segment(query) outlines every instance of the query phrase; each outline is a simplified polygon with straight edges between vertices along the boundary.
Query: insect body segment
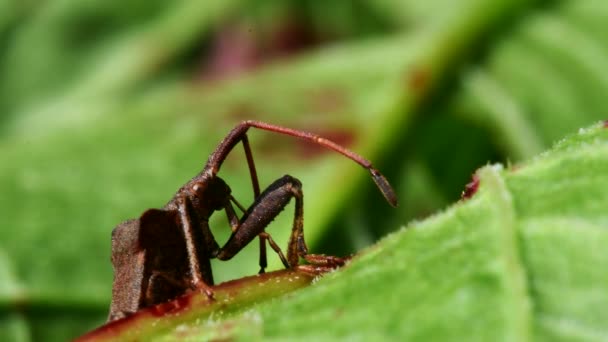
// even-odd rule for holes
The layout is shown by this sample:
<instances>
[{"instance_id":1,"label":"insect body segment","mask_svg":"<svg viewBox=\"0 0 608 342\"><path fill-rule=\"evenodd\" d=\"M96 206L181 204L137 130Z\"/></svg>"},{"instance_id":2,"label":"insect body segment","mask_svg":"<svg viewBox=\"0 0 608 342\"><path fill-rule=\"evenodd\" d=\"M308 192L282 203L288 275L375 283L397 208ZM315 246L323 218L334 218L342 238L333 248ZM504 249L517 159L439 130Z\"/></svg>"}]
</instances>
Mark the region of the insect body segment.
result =
<instances>
[{"instance_id":1,"label":"insect body segment","mask_svg":"<svg viewBox=\"0 0 608 342\"><path fill-rule=\"evenodd\" d=\"M120 318L133 313L142 308L171 300L190 290L202 290L209 298L213 298L213 280L210 259L229 260L258 236L260 240L260 274L266 269L266 241L278 255L286 268L301 267L303 271L314 272L342 266L346 259L330 256L309 254L304 237L303 224L303 194L301 182L288 174L274 182L261 193L253 158L246 131L251 127L301 138L333 150L349 158L368 170L376 184L391 205L397 206L397 198L386 178L365 159L357 154L331 141L314 134L256 121L244 121L229 132L210 156L204 168L200 173L179 189L172 199L161 209L149 209L137 219L128 220L118 225L112 232L112 261L115 273L109 321ZM240 141L243 145L252 182L254 197L253 205L246 209L235 200L228 185L217 175L223 162L231 151ZM285 207L295 197L295 209L293 225L286 257L265 228ZM226 214L232 233L228 241L222 246L217 243L209 227L209 218L214 212L223 210ZM233 204L243 212L241 219L237 216ZM299 266L299 258L306 260L310 265Z\"/></svg>"}]
</instances>

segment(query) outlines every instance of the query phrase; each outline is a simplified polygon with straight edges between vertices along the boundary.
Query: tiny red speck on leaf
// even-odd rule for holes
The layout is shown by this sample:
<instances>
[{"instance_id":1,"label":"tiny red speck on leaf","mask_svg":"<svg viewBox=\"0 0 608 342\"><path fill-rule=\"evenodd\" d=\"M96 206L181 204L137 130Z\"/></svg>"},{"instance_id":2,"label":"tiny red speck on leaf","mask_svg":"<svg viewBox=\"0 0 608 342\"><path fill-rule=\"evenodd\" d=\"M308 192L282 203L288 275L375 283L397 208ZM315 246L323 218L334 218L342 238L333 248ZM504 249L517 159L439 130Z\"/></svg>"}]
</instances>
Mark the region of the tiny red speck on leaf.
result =
<instances>
[{"instance_id":1,"label":"tiny red speck on leaf","mask_svg":"<svg viewBox=\"0 0 608 342\"><path fill-rule=\"evenodd\" d=\"M474 174L471 181L465 185L465 188L462 193L461 196L462 199L465 200L470 198L477 192L479 185L480 180L476 173Z\"/></svg>"}]
</instances>

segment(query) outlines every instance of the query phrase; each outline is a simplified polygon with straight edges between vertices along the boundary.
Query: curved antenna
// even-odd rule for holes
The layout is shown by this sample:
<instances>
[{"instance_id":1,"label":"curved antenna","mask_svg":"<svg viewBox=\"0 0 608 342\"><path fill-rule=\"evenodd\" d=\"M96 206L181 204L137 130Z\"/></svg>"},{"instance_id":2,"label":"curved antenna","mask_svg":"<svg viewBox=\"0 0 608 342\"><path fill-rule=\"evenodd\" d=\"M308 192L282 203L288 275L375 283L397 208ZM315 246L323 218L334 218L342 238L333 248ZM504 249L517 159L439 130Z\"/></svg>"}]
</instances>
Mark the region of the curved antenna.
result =
<instances>
[{"instance_id":1,"label":"curved antenna","mask_svg":"<svg viewBox=\"0 0 608 342\"><path fill-rule=\"evenodd\" d=\"M210 156L206 166L203 172L215 176L224 160L236 144L241 141L247 141L246 134L247 130L251 127L295 137L303 139L332 150L341 154L350 159L369 171L374 182L390 205L394 207L398 205L397 197L393 189L388 181L377 169L372 166L371 162L354 152L332 141L313 133L288 128L259 121L248 120L242 122L232 129L229 133L220 143L216 149ZM246 150L251 176L256 178L253 182L257 184L257 177L255 177L255 167L248 160L252 160L250 150L247 145Z\"/></svg>"}]
</instances>

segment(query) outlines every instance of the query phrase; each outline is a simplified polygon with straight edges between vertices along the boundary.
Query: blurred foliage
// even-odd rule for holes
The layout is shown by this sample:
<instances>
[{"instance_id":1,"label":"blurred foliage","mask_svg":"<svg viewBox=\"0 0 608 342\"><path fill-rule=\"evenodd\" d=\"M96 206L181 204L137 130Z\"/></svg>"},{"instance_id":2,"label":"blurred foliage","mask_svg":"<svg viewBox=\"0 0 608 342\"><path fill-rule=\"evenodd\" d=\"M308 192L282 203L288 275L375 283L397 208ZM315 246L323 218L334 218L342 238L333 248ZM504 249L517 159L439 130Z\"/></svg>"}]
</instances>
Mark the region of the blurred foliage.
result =
<instances>
[{"instance_id":1,"label":"blurred foliage","mask_svg":"<svg viewBox=\"0 0 608 342\"><path fill-rule=\"evenodd\" d=\"M316 132L343 143L374 161L398 190L401 206L397 211L387 206L360 169L348 161L291 139L253 131L250 135L263 187L287 172L304 183L306 235L314 252L346 254L358 250L413 219L423 218L457 199L474 170L488 161L516 162L535 155L566 134L605 117L604 95L608 90L608 4L601 0L527 1L488 0L366 1L337 2L272 0L259 2L241 0L152 2L130 0L119 2L57 0L37 3L12 1L0 3L0 157L1 213L4 222L0 234L0 330L1 340L61 340L75 336L103 322L109 305L112 276L109 239L112 228L122 220L137 216L148 207L161 207L182 184L198 172L217 143L240 119L257 119ZM230 262L214 263L216 282L257 272L256 243ZM221 172L243 204L252 196L244 161L237 148ZM282 246L288 235L292 209L288 208L268 230ZM219 241L225 241L228 230L222 216L211 221Z\"/></svg>"}]
</instances>

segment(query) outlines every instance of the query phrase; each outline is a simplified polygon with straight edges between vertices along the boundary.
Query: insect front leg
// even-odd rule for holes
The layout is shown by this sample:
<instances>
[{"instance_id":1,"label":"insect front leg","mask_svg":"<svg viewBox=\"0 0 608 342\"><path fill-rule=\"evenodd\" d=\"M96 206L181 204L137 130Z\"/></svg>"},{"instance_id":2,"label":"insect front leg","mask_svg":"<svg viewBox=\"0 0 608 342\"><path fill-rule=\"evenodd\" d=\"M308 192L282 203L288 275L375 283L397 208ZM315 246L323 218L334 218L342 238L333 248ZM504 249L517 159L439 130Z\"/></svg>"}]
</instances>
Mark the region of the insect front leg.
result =
<instances>
[{"instance_id":1,"label":"insect front leg","mask_svg":"<svg viewBox=\"0 0 608 342\"><path fill-rule=\"evenodd\" d=\"M259 273L261 274L265 272L265 269L267 265L266 258L266 240L273 249L279 256L286 268L289 268L289 265L283 253L280 248L268 233L263 231L258 234L259 240L261 244L260 253L260 269ZM227 203L224 209L227 215L228 221L230 225L232 232L235 233L240 227L240 221L236 215L231 203ZM231 201L233 201L244 213L248 213L235 199L231 197ZM220 252L218 248L215 255L216 255Z\"/></svg>"},{"instance_id":2,"label":"insect front leg","mask_svg":"<svg viewBox=\"0 0 608 342\"><path fill-rule=\"evenodd\" d=\"M310 255L304 239L303 224L303 193L300 181L290 176L286 175L273 183L260 195L248 210L240 221L240 226L231 236L229 240L219 251L217 258L221 260L228 260L234 256L257 236L259 235L268 240L272 248L278 253L286 267L292 268L298 266L300 256L311 263L329 267L342 265L341 258L319 255ZM266 227L286 206L292 198L296 199L294 221L286 258L282 254L279 247L274 242L268 233L264 232Z\"/></svg>"}]
</instances>

